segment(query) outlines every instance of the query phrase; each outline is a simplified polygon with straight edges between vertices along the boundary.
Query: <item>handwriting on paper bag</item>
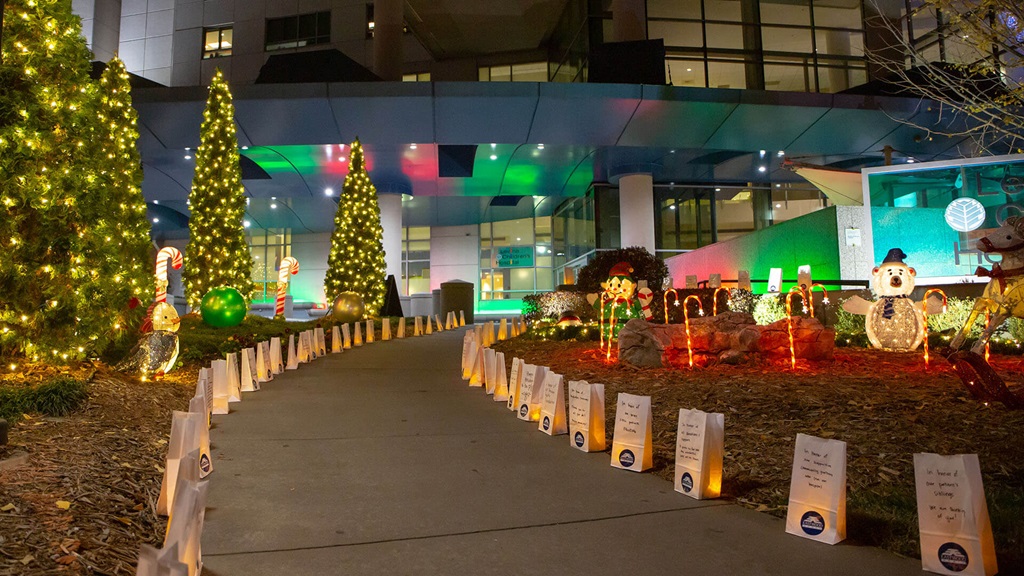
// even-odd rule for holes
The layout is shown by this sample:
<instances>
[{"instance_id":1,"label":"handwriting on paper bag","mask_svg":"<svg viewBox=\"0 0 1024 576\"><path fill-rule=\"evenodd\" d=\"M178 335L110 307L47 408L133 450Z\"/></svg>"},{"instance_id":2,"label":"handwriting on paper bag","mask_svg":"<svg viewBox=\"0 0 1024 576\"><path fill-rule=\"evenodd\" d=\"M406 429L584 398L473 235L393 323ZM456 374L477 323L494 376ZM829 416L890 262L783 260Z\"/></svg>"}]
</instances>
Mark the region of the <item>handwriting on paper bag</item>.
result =
<instances>
[{"instance_id":1,"label":"handwriting on paper bag","mask_svg":"<svg viewBox=\"0 0 1024 576\"><path fill-rule=\"evenodd\" d=\"M944 504L947 501L963 499L960 490L960 469L946 470L929 469L925 471L925 486L932 495L932 499L937 501L928 503L928 510L938 520L943 520L949 523L960 522L966 513L964 509L958 506Z\"/></svg>"},{"instance_id":2,"label":"handwriting on paper bag","mask_svg":"<svg viewBox=\"0 0 1024 576\"><path fill-rule=\"evenodd\" d=\"M802 461L799 468L807 482L808 487L815 489L821 489L833 479L834 475L830 468L834 467L828 462L829 454L820 454L814 451L804 448L803 453Z\"/></svg>"}]
</instances>

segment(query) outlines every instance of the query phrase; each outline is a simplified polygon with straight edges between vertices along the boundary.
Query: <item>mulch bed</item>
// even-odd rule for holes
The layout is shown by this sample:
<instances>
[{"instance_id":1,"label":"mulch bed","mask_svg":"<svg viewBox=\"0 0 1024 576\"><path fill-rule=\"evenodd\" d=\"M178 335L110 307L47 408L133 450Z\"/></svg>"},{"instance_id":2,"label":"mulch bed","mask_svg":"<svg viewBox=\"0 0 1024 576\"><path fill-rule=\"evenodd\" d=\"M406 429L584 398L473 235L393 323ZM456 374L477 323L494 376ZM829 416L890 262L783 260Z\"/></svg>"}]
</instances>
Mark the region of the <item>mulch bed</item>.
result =
<instances>
[{"instance_id":1,"label":"mulch bed","mask_svg":"<svg viewBox=\"0 0 1024 576\"><path fill-rule=\"evenodd\" d=\"M943 358L934 359L926 372L920 353L895 353L853 348L838 348L833 362L813 363L799 359L796 370L790 368L788 358L756 359L745 365L641 370L604 359L596 342L562 342L515 339L494 346L504 352L510 368L513 356L545 366L569 379L606 384L606 415L608 435L614 430L615 395L620 392L652 396L654 473L672 482L679 408L694 408L726 415L723 496L760 511L783 516L787 505L795 439L797 432L846 441L848 457L848 535L852 541L878 545L909 556L919 556L912 454L922 452L945 454L977 453L980 459L1003 575L1024 573L1024 417L1024 413L974 401ZM993 356L992 362L1002 375L1022 374L1024 358Z\"/></svg>"},{"instance_id":2,"label":"mulch bed","mask_svg":"<svg viewBox=\"0 0 1024 576\"><path fill-rule=\"evenodd\" d=\"M41 381L62 372L84 380L89 377L89 400L86 408L63 418L26 417L12 427L9 446L0 448L0 461L16 452L28 452L28 463L22 467L0 472L0 575L75 574L134 574L141 543L161 546L167 521L155 514L168 441L172 410L185 410L194 391L197 369L176 371L161 380L145 382L111 371L103 365L86 365L64 370L42 366L31 366L0 378L0 385L18 385Z\"/></svg>"}]
</instances>

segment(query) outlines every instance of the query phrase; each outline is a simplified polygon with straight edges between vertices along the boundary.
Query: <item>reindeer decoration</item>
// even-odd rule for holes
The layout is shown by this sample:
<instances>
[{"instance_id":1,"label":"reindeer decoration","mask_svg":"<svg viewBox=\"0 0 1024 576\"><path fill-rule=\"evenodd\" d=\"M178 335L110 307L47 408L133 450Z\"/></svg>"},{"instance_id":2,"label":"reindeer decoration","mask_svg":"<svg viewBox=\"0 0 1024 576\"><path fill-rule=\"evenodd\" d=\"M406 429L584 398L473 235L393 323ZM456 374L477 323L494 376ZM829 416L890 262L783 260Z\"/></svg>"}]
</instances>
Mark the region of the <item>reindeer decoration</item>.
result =
<instances>
[{"instance_id":1,"label":"reindeer decoration","mask_svg":"<svg viewBox=\"0 0 1024 576\"><path fill-rule=\"evenodd\" d=\"M981 252L1001 254L1002 261L990 270L980 267L974 272L978 276L992 278L977 301L966 322L951 342L947 357L966 386L974 397L986 401L994 400L1002 402L1010 408L1024 408L1024 398L1010 391L982 355L986 344L998 327L1010 317L1024 318L1024 217L1009 217L1002 226L978 241L977 247ZM974 323L983 312L991 313L991 321L969 351L960 350L967 338Z\"/></svg>"}]
</instances>

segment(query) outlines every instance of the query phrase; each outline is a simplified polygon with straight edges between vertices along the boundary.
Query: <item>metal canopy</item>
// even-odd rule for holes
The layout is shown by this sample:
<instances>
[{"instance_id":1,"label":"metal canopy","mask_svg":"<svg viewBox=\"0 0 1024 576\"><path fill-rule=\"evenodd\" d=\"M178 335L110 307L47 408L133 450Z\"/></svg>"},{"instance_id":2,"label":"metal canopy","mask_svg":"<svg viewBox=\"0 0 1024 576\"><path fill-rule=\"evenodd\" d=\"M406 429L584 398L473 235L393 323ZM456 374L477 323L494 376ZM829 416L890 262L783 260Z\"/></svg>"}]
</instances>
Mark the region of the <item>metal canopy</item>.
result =
<instances>
[{"instance_id":1,"label":"metal canopy","mask_svg":"<svg viewBox=\"0 0 1024 576\"><path fill-rule=\"evenodd\" d=\"M941 128L951 115L941 115L937 104L899 98L628 85L531 83L378 83L255 85L237 88L234 95L241 152L260 166L271 178L245 181L253 226L325 232L333 227L334 206L347 170L347 144L359 137L365 149L370 176L381 193L402 193L418 200L405 203L404 221L430 224L475 222L492 196L579 196L594 182L612 181L619 174L638 169L652 172L656 183L717 182L800 182L799 176L781 169L780 153L813 164L841 163L849 169L882 164L882 146L891 145L899 159L932 160L962 156L963 139L931 136L927 131L899 123L904 118L926 128ZM205 88L142 88L133 95L140 114L140 146L145 170L144 191L147 199L187 215L186 199L195 167L188 150L197 147L206 93ZM477 146L473 178L441 178L437 171L437 144L472 144ZM162 218L158 229L170 235L179 219ZM418 198L430 196L468 199L419 203ZM271 211L271 198L289 199ZM333 188L333 199L323 192Z\"/></svg>"}]
</instances>

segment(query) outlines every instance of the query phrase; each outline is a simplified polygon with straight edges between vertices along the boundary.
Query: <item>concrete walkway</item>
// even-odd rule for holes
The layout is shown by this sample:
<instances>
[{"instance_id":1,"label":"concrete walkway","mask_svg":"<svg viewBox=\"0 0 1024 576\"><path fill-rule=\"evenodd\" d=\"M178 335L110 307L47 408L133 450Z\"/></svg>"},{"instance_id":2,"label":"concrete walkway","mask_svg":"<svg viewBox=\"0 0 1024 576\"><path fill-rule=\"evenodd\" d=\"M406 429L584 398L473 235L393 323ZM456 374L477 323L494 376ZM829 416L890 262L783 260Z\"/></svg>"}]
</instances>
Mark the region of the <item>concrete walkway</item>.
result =
<instances>
[{"instance_id":1,"label":"concrete walkway","mask_svg":"<svg viewBox=\"0 0 1024 576\"><path fill-rule=\"evenodd\" d=\"M216 417L212 436L215 464L203 538L205 573L220 575L524 575L581 574L793 575L921 575L920 562L872 548L845 545L829 546L785 534L783 521L721 501L696 501L673 492L671 484L654 476L610 468L608 453L585 454L570 448L567 436L548 437L460 379L461 330L423 337L375 343L323 358L277 377L260 392L246 394L230 415Z\"/></svg>"}]
</instances>

